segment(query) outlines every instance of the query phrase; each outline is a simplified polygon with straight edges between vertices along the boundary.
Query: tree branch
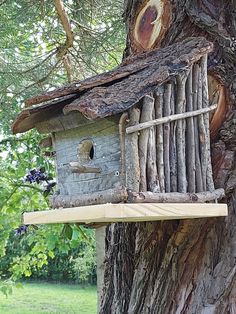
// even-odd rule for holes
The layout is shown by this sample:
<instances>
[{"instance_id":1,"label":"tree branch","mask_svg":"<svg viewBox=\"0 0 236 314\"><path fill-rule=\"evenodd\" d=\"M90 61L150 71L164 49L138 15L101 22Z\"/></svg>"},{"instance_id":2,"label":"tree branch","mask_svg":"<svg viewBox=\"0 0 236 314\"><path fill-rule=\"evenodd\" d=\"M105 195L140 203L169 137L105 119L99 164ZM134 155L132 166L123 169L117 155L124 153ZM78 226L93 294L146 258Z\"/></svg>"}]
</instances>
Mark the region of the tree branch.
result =
<instances>
[{"instance_id":1,"label":"tree branch","mask_svg":"<svg viewBox=\"0 0 236 314\"><path fill-rule=\"evenodd\" d=\"M71 27L70 21L67 14L66 14L64 6L63 1L59 0L54 0L54 4L59 17L61 23L66 34L66 39L65 43L58 48L58 51L57 55L58 59L62 59L67 53L69 48L73 46L74 36L74 34Z\"/></svg>"},{"instance_id":2,"label":"tree branch","mask_svg":"<svg viewBox=\"0 0 236 314\"><path fill-rule=\"evenodd\" d=\"M64 67L65 70L67 75L68 82L71 83L72 81L72 73L71 62L69 56L70 55L66 55L62 60Z\"/></svg>"}]
</instances>

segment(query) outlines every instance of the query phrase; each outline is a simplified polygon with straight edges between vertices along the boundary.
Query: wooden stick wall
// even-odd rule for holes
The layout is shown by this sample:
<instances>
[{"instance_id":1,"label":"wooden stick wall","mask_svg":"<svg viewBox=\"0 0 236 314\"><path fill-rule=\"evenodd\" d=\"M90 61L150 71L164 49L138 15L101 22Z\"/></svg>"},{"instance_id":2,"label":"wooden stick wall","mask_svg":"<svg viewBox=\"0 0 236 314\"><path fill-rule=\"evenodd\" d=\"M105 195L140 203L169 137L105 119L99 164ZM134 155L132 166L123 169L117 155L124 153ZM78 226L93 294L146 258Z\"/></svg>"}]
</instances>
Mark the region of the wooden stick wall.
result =
<instances>
[{"instance_id":1,"label":"wooden stick wall","mask_svg":"<svg viewBox=\"0 0 236 314\"><path fill-rule=\"evenodd\" d=\"M154 126L140 130L137 138L137 132L128 135L136 138L136 142L132 141L139 153L139 164L133 167L139 167L140 177L135 179L140 181L139 190L141 192L149 191L163 193L175 192L188 193L194 193L214 190L210 151L209 118L209 112L202 114ZM207 56L204 56L199 63L193 65L191 69L184 72L178 75L162 86L158 86L157 90L151 95L144 97L140 106L140 116L139 120L136 124L158 119L172 115L209 108L207 78ZM132 119L133 108L130 113Z\"/></svg>"}]
</instances>

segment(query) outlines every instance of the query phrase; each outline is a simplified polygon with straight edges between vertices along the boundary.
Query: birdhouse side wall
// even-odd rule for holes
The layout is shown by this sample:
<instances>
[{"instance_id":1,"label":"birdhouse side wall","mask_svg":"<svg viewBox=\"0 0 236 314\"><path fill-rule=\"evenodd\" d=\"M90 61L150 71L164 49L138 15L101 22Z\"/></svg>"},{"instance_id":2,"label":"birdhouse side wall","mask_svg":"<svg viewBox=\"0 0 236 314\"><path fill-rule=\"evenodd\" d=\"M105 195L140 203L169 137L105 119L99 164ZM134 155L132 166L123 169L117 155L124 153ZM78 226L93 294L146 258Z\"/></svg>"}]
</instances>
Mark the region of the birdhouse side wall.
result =
<instances>
[{"instance_id":1,"label":"birdhouse side wall","mask_svg":"<svg viewBox=\"0 0 236 314\"><path fill-rule=\"evenodd\" d=\"M210 132L209 112L216 109L217 105L209 103L207 72L207 55L205 55L189 69L173 77L164 84L158 85L154 93L147 95L135 106L130 110L129 117L129 124L126 129L126 146L128 149L126 155L127 187L131 190L138 192L169 193L200 193L208 191L212 193L215 191L211 159Z\"/></svg>"},{"instance_id":2,"label":"birdhouse side wall","mask_svg":"<svg viewBox=\"0 0 236 314\"><path fill-rule=\"evenodd\" d=\"M55 134L56 163L58 186L61 195L75 195L87 193L92 193L118 187L121 185L120 170L120 144L118 128L118 122L116 118L98 120L91 124L78 127L73 129L57 132ZM71 167L71 163L78 163L81 167L82 170L77 171Z\"/></svg>"}]
</instances>

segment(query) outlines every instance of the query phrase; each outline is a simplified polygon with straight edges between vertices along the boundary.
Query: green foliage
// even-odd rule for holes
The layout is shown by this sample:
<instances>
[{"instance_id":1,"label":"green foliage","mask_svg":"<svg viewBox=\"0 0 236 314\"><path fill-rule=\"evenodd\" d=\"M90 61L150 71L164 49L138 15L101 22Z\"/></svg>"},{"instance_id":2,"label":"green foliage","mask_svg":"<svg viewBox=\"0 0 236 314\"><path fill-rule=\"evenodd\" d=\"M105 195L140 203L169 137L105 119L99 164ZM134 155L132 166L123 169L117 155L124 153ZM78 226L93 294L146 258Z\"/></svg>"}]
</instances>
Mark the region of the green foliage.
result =
<instances>
[{"instance_id":1,"label":"green foliage","mask_svg":"<svg viewBox=\"0 0 236 314\"><path fill-rule=\"evenodd\" d=\"M79 254L79 255L74 261L74 266L73 268L75 272L75 276L78 282L81 283L86 283L91 282L94 280L92 278L96 276L96 264L95 247L91 245L88 246L88 245L83 248Z\"/></svg>"},{"instance_id":2,"label":"green foliage","mask_svg":"<svg viewBox=\"0 0 236 314\"><path fill-rule=\"evenodd\" d=\"M5 132L9 132L9 121L12 121L16 114L21 108L22 101L34 94L37 94L63 84L68 80L66 68L62 59L57 59L57 52L66 40L65 32L58 18L53 1L30 1L26 0L16 1L3 1L0 5L1 28L0 33L0 80L1 96L0 100L1 106L0 115L2 128ZM67 56L71 65L71 71L72 80L78 80L111 69L120 62L124 46L124 28L121 17L123 5L123 1L103 0L94 1L90 0L74 1L68 0L63 2L75 36L73 46L68 52Z\"/></svg>"},{"instance_id":3,"label":"green foliage","mask_svg":"<svg viewBox=\"0 0 236 314\"><path fill-rule=\"evenodd\" d=\"M18 227L21 223L21 216L25 209L29 211L40 210L48 208L48 202L43 194L43 190L38 184L26 184L23 179L27 169L44 166L48 172L53 173L52 161L44 159L37 145L41 137L33 132L29 132L23 136L16 138L11 137L1 143L1 147L5 146L6 150L4 156L0 158L0 185L4 188L0 190L0 228L1 232L0 243L0 252L1 256L0 267L0 278L5 279L9 278L16 280L22 277L30 277L57 280L65 280L67 279L72 281L77 279L71 261L71 256L76 259L80 247L80 243L87 241L92 242L94 241L92 232L75 226L68 225L47 225L41 226L37 229L30 227L25 235L17 238L14 234L14 229ZM5 293L10 293L9 283L0 290Z\"/></svg>"},{"instance_id":4,"label":"green foliage","mask_svg":"<svg viewBox=\"0 0 236 314\"><path fill-rule=\"evenodd\" d=\"M30 210L47 208L48 204L42 193L42 189L38 186L26 184L23 179L27 169L34 167L43 162L47 170L51 170L52 167L50 162L45 162L45 159L41 155L37 144L40 137L34 134L34 138L30 136L33 132L24 135L24 138L10 138L0 143L0 148L5 153L0 158L0 213L1 211L0 220L0 228L1 232L0 243L0 256L4 255L4 248L12 230L21 224L21 215L25 210L26 208Z\"/></svg>"},{"instance_id":5,"label":"green foliage","mask_svg":"<svg viewBox=\"0 0 236 314\"><path fill-rule=\"evenodd\" d=\"M95 260L95 245L94 232L91 230L83 230L87 235L87 241L84 241L84 235L77 226L70 225L72 235L70 239L64 236L63 226L59 225L55 225L50 227L46 226L41 226L38 230L34 230L31 226L28 230L27 234L17 238L12 231L6 246L6 255L1 259L0 268L0 274L3 279L11 278L16 280L22 277L25 278L31 277L35 279L58 281L67 281L83 283L96 283ZM84 268L82 271L85 275L79 275L76 265L78 255L80 259L84 255Z\"/></svg>"},{"instance_id":6,"label":"green foliage","mask_svg":"<svg viewBox=\"0 0 236 314\"><path fill-rule=\"evenodd\" d=\"M15 238L13 232L21 223L21 216L24 211L42 210L48 208L48 201L39 185L25 183L23 179L28 169L44 166L48 172L53 173L53 160L46 159L38 144L42 137L34 130L22 135L11 136L10 126L17 113L23 108L23 101L33 95L47 91L67 83L69 78L63 59L59 59L57 53L60 47L65 43L66 37L65 32L58 18L53 1L31 1L25 0L17 1L13 0L0 2L0 17L1 21L0 36L0 184L0 278L15 280L21 277L27 277L31 276L45 278L63 279L68 277L74 280L87 281L93 281L95 264L94 251L94 238L90 231L70 225L64 225L41 226L36 230L31 226L24 237ZM110 0L84 0L80 1L64 0L65 8L69 18L75 37L73 45L66 54L71 66L71 80L78 80L110 69L120 64L125 41L124 28L121 17L123 5L123 0L114 1ZM6 281L0 290L7 295L11 292L11 281ZM63 278L55 278L55 273L63 273ZM66 267L69 272L65 273Z\"/></svg>"}]
</instances>

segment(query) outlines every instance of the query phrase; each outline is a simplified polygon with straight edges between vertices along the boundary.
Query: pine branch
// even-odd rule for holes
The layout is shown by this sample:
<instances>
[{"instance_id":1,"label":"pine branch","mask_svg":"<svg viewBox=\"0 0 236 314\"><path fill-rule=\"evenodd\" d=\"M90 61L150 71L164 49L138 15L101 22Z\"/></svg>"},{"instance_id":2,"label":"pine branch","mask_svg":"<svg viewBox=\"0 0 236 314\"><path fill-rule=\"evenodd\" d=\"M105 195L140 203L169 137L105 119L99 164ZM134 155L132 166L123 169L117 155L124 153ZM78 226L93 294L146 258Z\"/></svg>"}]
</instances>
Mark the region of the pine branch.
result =
<instances>
[{"instance_id":1,"label":"pine branch","mask_svg":"<svg viewBox=\"0 0 236 314\"><path fill-rule=\"evenodd\" d=\"M94 34L98 34L100 33L96 30L93 30L93 29L86 26L73 19L70 21L75 24L77 26L82 29L86 32L92 33Z\"/></svg>"},{"instance_id":2,"label":"pine branch","mask_svg":"<svg viewBox=\"0 0 236 314\"><path fill-rule=\"evenodd\" d=\"M15 96L15 97L20 95L24 92L32 87L39 85L46 81L56 69L59 65L61 62L61 58L60 60L56 62L56 63L45 76L41 78L37 81L32 83L27 86L22 90L21 90L13 95ZM26 105L27 107L27 104Z\"/></svg>"},{"instance_id":3,"label":"pine branch","mask_svg":"<svg viewBox=\"0 0 236 314\"><path fill-rule=\"evenodd\" d=\"M7 2L7 0L0 2L0 6L1 6Z\"/></svg>"},{"instance_id":4,"label":"pine branch","mask_svg":"<svg viewBox=\"0 0 236 314\"><path fill-rule=\"evenodd\" d=\"M12 136L11 138L11 136L9 137L4 139L0 141L0 145L6 145L7 143L11 143L9 144L19 142L24 142L25 140L25 138L17 138Z\"/></svg>"}]
</instances>

